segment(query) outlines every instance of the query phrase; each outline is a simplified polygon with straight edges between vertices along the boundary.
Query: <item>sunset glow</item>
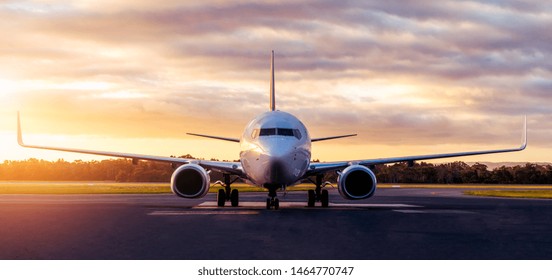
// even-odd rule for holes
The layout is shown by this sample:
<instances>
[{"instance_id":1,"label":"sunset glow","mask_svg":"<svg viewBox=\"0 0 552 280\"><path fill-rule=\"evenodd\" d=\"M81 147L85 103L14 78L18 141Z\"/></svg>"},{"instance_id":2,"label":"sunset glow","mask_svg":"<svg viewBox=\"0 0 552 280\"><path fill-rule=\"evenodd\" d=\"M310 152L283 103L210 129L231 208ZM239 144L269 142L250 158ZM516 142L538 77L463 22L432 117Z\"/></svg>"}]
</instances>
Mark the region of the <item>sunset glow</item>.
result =
<instances>
[{"instance_id":1,"label":"sunset glow","mask_svg":"<svg viewBox=\"0 0 552 280\"><path fill-rule=\"evenodd\" d=\"M186 132L238 137L249 120L268 109L270 51L275 50L277 109L295 114L307 125L313 138L354 132L358 137L313 144L313 159L328 161L515 147L519 145L523 115L527 115L529 145L527 150L519 153L460 158L465 161L551 162L552 116L552 43L549 28L552 24L552 5L545 1L503 1L498 3L469 1L376 1L344 3L337 1L204 1L190 4L179 1L84 1L27 0L0 2L0 42L2 49L0 60L0 160L35 158L93 159L102 157L18 148L16 140L16 112L21 111L25 142L37 144L149 154L162 156L191 154L197 157L233 160L238 158L239 144L189 137Z\"/></svg>"}]
</instances>

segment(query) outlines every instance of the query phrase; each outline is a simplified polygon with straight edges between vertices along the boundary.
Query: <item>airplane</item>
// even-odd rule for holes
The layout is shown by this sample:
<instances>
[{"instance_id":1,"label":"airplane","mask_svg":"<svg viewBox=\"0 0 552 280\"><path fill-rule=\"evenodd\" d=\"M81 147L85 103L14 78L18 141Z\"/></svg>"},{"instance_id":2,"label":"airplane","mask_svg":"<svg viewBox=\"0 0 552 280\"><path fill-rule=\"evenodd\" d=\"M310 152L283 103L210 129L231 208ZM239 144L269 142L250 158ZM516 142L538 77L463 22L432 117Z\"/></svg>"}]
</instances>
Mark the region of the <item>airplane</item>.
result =
<instances>
[{"instance_id":1,"label":"airplane","mask_svg":"<svg viewBox=\"0 0 552 280\"><path fill-rule=\"evenodd\" d=\"M239 190L230 186L240 178L247 183L265 188L268 192L266 203L266 209L279 209L278 191L291 187L305 180L314 183L316 189L307 191L307 207L314 207L317 201L323 207L329 207L329 194L321 180L325 172L338 171L337 189L343 198L351 200L366 199L374 195L377 187L377 179L373 171L374 165L406 162L410 167L416 161L476 155L523 151L527 145L527 126L526 116L524 116L521 147L516 148L398 157L327 162L311 162L311 143L354 136L357 134L340 135L318 138L311 138L306 126L294 115L276 109L274 70L274 50L271 55L269 110L257 116L247 124L240 139L192 133L187 134L225 141L240 143L239 162L227 162L178 158L127 153L23 144L20 117L18 111L18 144L23 147L89 154L130 159L135 163L139 160L149 160L181 165L173 172L170 183L172 192L179 197L194 199L203 197L209 192L211 170L223 173L224 182L220 182L224 188L219 190L217 196L217 205L222 208L228 200L233 207L239 206Z\"/></svg>"}]
</instances>

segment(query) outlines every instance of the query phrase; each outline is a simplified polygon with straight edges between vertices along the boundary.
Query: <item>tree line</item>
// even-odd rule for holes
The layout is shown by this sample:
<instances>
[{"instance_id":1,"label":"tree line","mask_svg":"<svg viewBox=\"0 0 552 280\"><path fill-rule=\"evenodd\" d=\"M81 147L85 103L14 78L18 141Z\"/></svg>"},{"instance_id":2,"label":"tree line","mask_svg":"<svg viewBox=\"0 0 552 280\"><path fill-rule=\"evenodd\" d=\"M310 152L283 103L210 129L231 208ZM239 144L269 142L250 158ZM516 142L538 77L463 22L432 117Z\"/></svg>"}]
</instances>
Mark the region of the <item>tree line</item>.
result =
<instances>
[{"instance_id":1,"label":"tree line","mask_svg":"<svg viewBox=\"0 0 552 280\"><path fill-rule=\"evenodd\" d=\"M106 181L129 182L169 182L175 166L166 163L147 161L139 161L134 165L132 160L122 159L114 159L86 161L77 160L72 162L61 160L49 161L30 158L26 160L18 161L7 160L0 164L0 180L53 181ZM502 166L489 170L487 165L478 163L471 165L459 161L449 163L435 164L420 162L410 167L405 163L375 166L373 170L379 183L418 183L443 184L552 184L552 164L536 164L530 163L514 166ZM337 182L338 173L334 172L327 172L324 177L324 181ZM210 175L212 181L222 180L222 174L212 171ZM194 158L189 155L181 157Z\"/></svg>"},{"instance_id":2,"label":"tree line","mask_svg":"<svg viewBox=\"0 0 552 280\"><path fill-rule=\"evenodd\" d=\"M433 164L422 162L411 167L404 163L377 166L375 172L379 181L389 183L418 183L441 184L552 184L552 165L548 164L544 165L529 163L513 166L502 166L489 170L486 164L477 163L470 165L460 161L449 163Z\"/></svg>"}]
</instances>

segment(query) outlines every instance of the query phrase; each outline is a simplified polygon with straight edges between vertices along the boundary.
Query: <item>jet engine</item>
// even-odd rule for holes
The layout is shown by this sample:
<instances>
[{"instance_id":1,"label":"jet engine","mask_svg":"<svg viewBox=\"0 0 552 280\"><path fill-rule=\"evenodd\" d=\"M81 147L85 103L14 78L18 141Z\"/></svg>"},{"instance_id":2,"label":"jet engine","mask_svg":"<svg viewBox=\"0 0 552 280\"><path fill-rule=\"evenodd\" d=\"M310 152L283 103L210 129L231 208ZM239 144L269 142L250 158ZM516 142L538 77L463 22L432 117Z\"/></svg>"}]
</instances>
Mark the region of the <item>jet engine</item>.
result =
<instances>
[{"instance_id":1,"label":"jet engine","mask_svg":"<svg viewBox=\"0 0 552 280\"><path fill-rule=\"evenodd\" d=\"M375 193L377 182L375 175L371 170L364 166L360 165L351 165L345 169L341 172L338 178L338 188L339 192L343 198L352 200L369 198Z\"/></svg>"},{"instance_id":2,"label":"jet engine","mask_svg":"<svg viewBox=\"0 0 552 280\"><path fill-rule=\"evenodd\" d=\"M172 175L171 180L171 188L173 193L181 197L188 198L201 198L207 194L210 186L210 177L207 171L202 167L196 164L184 164L175 170Z\"/></svg>"}]
</instances>

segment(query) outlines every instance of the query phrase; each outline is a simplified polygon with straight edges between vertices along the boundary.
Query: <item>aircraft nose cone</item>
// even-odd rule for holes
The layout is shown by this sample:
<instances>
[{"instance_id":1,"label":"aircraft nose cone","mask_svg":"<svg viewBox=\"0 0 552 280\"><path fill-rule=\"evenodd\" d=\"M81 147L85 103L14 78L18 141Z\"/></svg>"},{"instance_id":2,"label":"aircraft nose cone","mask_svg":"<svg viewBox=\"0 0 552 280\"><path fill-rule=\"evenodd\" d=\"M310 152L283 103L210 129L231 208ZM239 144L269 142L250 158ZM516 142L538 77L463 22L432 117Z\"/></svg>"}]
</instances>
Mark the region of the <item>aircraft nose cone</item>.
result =
<instances>
[{"instance_id":1,"label":"aircraft nose cone","mask_svg":"<svg viewBox=\"0 0 552 280\"><path fill-rule=\"evenodd\" d=\"M290 156L292 160L294 147L278 146L272 146L271 149L267 149L265 154L266 158L265 165L265 173L269 181L275 183L284 184L288 181L289 173L289 164Z\"/></svg>"},{"instance_id":2,"label":"aircraft nose cone","mask_svg":"<svg viewBox=\"0 0 552 280\"><path fill-rule=\"evenodd\" d=\"M271 182L282 182L286 176L285 165L282 161L276 159L269 161L269 171L268 169L269 177Z\"/></svg>"},{"instance_id":3,"label":"aircraft nose cone","mask_svg":"<svg viewBox=\"0 0 552 280\"><path fill-rule=\"evenodd\" d=\"M292 154L294 149L293 147L279 146L273 146L272 148L267 151L266 150L266 155L271 158L274 159L283 160L291 154Z\"/></svg>"}]
</instances>

